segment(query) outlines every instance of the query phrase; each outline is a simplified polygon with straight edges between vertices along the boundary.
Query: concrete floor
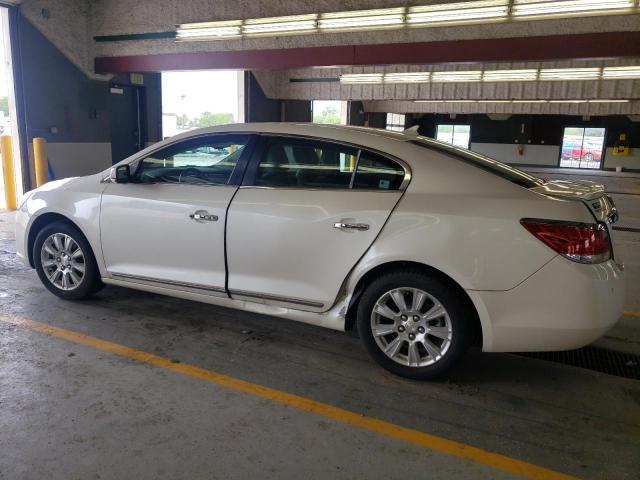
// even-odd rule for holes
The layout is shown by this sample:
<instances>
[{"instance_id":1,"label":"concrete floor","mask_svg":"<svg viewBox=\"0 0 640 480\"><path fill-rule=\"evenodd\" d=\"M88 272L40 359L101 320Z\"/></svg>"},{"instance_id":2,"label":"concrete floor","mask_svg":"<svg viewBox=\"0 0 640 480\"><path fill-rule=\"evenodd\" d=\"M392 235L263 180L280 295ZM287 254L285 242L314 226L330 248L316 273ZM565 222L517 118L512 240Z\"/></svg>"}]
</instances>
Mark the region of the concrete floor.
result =
<instances>
[{"instance_id":1,"label":"concrete floor","mask_svg":"<svg viewBox=\"0 0 640 480\"><path fill-rule=\"evenodd\" d=\"M109 286L89 302L63 302L44 290L33 271L22 266L15 257L11 214L0 214L0 317L28 318L334 405L348 410L474 446L568 474L591 479L638 479L640 468L640 382L557 364L505 354L483 354L473 350L447 381L427 383L404 380L383 371L370 360L354 335L338 333L292 322ZM140 363L0 321L0 480L24 479L295 478L428 478L516 478L496 468L464 460L163 369ZM625 253L629 275L629 309L640 310L638 286L640 275L640 233L617 232L617 248ZM634 350L640 345L638 318L629 317L622 328L613 330L605 341Z\"/></svg>"}]
</instances>

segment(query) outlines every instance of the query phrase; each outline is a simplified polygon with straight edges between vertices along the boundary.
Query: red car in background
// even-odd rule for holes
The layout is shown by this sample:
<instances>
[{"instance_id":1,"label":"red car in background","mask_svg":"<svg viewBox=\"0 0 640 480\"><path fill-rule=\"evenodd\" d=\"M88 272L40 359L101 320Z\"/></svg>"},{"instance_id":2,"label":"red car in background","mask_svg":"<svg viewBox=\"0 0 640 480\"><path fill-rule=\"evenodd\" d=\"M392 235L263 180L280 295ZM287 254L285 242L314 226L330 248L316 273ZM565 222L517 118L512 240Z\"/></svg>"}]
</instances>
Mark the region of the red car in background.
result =
<instances>
[{"instance_id":1,"label":"red car in background","mask_svg":"<svg viewBox=\"0 0 640 480\"><path fill-rule=\"evenodd\" d=\"M572 152L571 157L576 160L582 160L588 162L600 162L602 154L601 146L599 147L595 146L591 147L591 146L584 145L582 148L578 147L573 149Z\"/></svg>"}]
</instances>

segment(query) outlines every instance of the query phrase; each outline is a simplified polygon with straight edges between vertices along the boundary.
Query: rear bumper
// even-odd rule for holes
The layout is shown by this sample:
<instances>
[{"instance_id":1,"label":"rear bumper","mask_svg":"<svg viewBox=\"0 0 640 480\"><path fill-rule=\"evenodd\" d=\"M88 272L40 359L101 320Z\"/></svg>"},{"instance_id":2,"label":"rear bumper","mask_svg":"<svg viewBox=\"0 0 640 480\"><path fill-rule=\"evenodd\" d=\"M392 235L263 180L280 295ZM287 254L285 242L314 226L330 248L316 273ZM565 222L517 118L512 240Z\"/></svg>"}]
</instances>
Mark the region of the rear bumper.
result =
<instances>
[{"instance_id":1,"label":"rear bumper","mask_svg":"<svg viewBox=\"0 0 640 480\"><path fill-rule=\"evenodd\" d=\"M483 333L483 350L495 352L514 351L549 351L574 349L589 344L600 337L615 324L622 315L625 295L625 274L614 261L593 265L578 264L558 256L514 289L507 291L472 291L468 292L478 311L481 320Z\"/></svg>"}]
</instances>

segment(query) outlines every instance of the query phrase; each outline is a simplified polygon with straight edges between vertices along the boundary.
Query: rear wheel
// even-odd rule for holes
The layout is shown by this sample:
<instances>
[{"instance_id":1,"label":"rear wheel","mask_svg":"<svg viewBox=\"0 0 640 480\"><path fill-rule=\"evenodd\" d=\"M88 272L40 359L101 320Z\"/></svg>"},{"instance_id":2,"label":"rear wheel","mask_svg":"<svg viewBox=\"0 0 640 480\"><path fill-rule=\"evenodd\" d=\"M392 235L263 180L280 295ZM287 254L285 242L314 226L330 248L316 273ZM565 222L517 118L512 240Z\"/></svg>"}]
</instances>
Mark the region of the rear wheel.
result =
<instances>
[{"instance_id":1,"label":"rear wheel","mask_svg":"<svg viewBox=\"0 0 640 480\"><path fill-rule=\"evenodd\" d=\"M463 356L471 342L473 329L472 318L465 298L454 288L437 277L418 272L399 272L385 275L372 282L364 292L358 307L358 330L365 346L373 358L384 368L401 376L417 379L432 379L443 375Z\"/></svg>"},{"instance_id":2,"label":"rear wheel","mask_svg":"<svg viewBox=\"0 0 640 480\"><path fill-rule=\"evenodd\" d=\"M34 263L39 277L46 288L51 292L64 299L75 300L89 297L103 287L95 259L89 244L83 235L76 227L64 222L56 222L43 228L36 237L34 245Z\"/></svg>"}]
</instances>

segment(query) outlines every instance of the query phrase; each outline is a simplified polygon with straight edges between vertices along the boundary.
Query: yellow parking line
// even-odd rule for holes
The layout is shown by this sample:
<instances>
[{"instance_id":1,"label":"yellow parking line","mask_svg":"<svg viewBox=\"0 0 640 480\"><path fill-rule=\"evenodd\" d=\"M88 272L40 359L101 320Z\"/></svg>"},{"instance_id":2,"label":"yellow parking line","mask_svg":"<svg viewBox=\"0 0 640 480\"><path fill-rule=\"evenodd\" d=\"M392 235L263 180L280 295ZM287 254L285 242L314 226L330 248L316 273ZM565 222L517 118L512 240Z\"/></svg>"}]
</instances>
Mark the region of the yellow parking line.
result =
<instances>
[{"instance_id":1,"label":"yellow parking line","mask_svg":"<svg viewBox=\"0 0 640 480\"><path fill-rule=\"evenodd\" d=\"M624 311L623 314L623 316L632 317L640 317L640 311Z\"/></svg>"},{"instance_id":2,"label":"yellow parking line","mask_svg":"<svg viewBox=\"0 0 640 480\"><path fill-rule=\"evenodd\" d=\"M151 365L174 371L182 374L251 395L266 399L327 418L432 450L440 452L484 465L529 479L560 480L576 479L574 477L479 448L400 426L381 420L363 415L310 399L253 383L184 363L176 363L169 359L122 345L28 319L18 318L0 317L0 321L16 325L82 345L90 347Z\"/></svg>"}]
</instances>

